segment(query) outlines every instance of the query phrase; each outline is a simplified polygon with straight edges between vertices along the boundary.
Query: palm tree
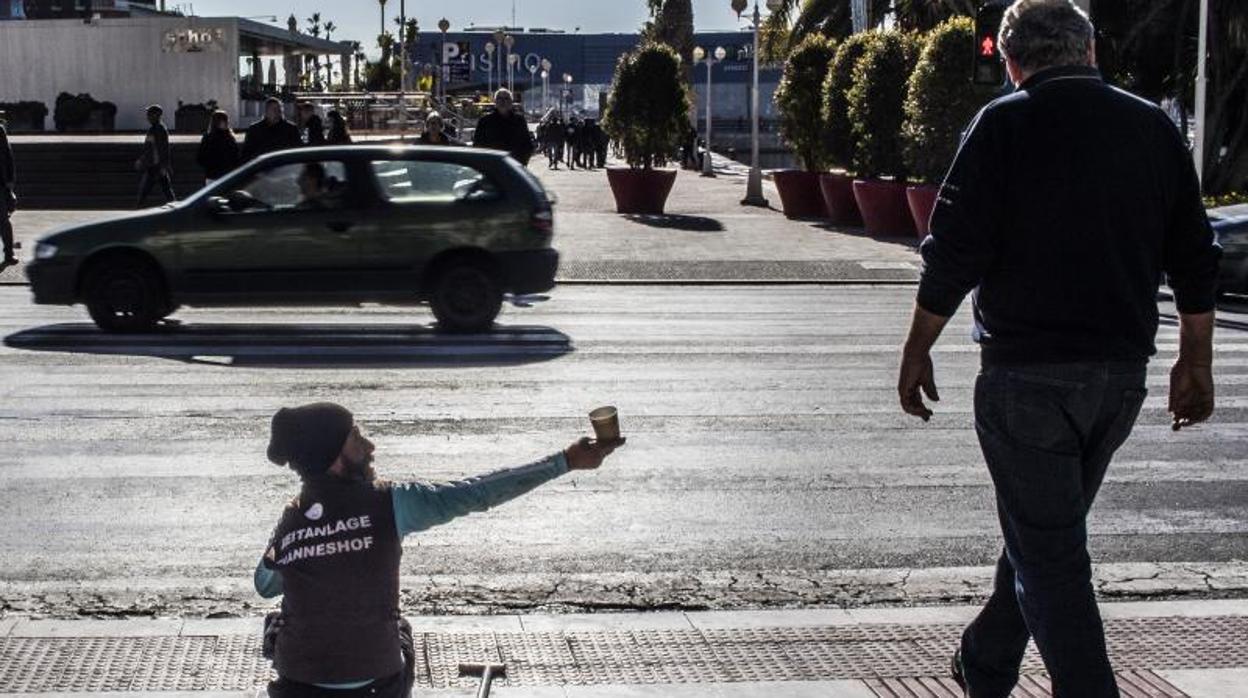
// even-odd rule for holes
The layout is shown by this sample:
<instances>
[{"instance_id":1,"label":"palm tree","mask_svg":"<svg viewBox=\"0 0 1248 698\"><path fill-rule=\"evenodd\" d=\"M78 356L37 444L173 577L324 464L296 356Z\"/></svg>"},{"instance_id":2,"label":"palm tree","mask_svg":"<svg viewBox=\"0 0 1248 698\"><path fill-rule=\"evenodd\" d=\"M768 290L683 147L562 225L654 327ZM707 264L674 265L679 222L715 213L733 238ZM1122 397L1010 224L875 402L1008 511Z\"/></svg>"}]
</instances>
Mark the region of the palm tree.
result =
<instances>
[{"instance_id":1,"label":"palm tree","mask_svg":"<svg viewBox=\"0 0 1248 698\"><path fill-rule=\"evenodd\" d=\"M326 40L330 40L332 32L337 29L337 25L332 21L327 21L324 26L325 36Z\"/></svg>"},{"instance_id":2,"label":"palm tree","mask_svg":"<svg viewBox=\"0 0 1248 698\"><path fill-rule=\"evenodd\" d=\"M643 34L649 39L664 43L672 47L682 59L681 68L684 83L690 84L692 75L694 39L694 18L691 0L647 0L652 19L647 25Z\"/></svg>"},{"instance_id":3,"label":"palm tree","mask_svg":"<svg viewBox=\"0 0 1248 698\"><path fill-rule=\"evenodd\" d=\"M782 60L790 46L794 46L807 36L817 33L840 39L853 32L852 0L785 0L784 6L769 17L763 32L761 49L766 60ZM890 16L897 27L905 30L926 31L954 16L975 16L976 0L867 0L867 27L879 27Z\"/></svg>"}]
</instances>

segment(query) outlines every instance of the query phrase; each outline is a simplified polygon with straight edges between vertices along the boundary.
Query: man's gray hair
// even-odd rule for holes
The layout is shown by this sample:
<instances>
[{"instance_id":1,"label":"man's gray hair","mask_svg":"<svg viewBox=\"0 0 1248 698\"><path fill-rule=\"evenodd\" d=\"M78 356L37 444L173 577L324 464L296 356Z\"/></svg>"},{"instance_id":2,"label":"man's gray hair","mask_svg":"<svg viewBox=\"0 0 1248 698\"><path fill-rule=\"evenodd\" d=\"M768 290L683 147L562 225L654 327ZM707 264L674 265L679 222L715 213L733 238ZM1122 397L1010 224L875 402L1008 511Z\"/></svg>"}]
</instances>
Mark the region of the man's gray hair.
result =
<instances>
[{"instance_id":1,"label":"man's gray hair","mask_svg":"<svg viewBox=\"0 0 1248 698\"><path fill-rule=\"evenodd\" d=\"M494 101L497 103L500 99L504 99L514 102L514 97L511 91L506 88L499 88L494 95Z\"/></svg>"},{"instance_id":2,"label":"man's gray hair","mask_svg":"<svg viewBox=\"0 0 1248 698\"><path fill-rule=\"evenodd\" d=\"M1094 36L1093 26L1086 14L1069 0L1017 0L1005 12L1000 29L999 39L1000 51L1029 74L1050 67L1072 65L1088 65L1089 52Z\"/></svg>"}]
</instances>

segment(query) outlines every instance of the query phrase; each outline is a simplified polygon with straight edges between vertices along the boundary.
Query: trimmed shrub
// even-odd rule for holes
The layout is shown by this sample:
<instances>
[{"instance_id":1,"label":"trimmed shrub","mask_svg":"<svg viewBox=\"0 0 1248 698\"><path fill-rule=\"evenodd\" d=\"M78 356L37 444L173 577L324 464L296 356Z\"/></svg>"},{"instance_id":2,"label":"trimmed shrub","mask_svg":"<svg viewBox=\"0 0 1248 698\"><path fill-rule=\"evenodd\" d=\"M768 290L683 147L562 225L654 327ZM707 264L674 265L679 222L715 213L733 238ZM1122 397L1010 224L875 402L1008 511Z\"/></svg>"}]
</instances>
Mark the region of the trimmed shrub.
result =
<instances>
[{"instance_id":1,"label":"trimmed shrub","mask_svg":"<svg viewBox=\"0 0 1248 698\"><path fill-rule=\"evenodd\" d=\"M830 65L823 87L823 99L821 113L826 135L826 151L830 166L848 170L852 167L853 151L853 137L848 111L847 94L853 83L853 71L858 61L878 35L874 32L860 32L850 36L840 44Z\"/></svg>"},{"instance_id":2,"label":"trimmed shrub","mask_svg":"<svg viewBox=\"0 0 1248 698\"><path fill-rule=\"evenodd\" d=\"M33 101L18 101L16 102L0 102L0 112L4 112L7 123L6 129L13 132L24 131L43 131L45 120L49 110L43 102Z\"/></svg>"},{"instance_id":3,"label":"trimmed shrub","mask_svg":"<svg viewBox=\"0 0 1248 698\"><path fill-rule=\"evenodd\" d=\"M827 168L828 150L822 113L823 87L836 51L836 40L813 34L804 40L792 51L785 64L782 78L775 92L774 100L780 115L780 135L793 150L802 166L807 171L818 172Z\"/></svg>"},{"instance_id":4,"label":"trimmed shrub","mask_svg":"<svg viewBox=\"0 0 1248 698\"><path fill-rule=\"evenodd\" d=\"M904 118L904 104L908 81L917 60L919 43L915 35L896 31L884 31L877 34L855 66L853 84L847 95L854 146L853 166L860 177L871 178L890 175L899 180L905 179L907 173L902 153L901 129Z\"/></svg>"},{"instance_id":5,"label":"trimmed shrub","mask_svg":"<svg viewBox=\"0 0 1248 698\"><path fill-rule=\"evenodd\" d=\"M116 105L110 102L98 102L88 93L73 95L62 91L56 98L53 115L56 131L83 130L94 127L94 130L112 130L113 120L117 110Z\"/></svg>"},{"instance_id":6,"label":"trimmed shrub","mask_svg":"<svg viewBox=\"0 0 1248 698\"><path fill-rule=\"evenodd\" d=\"M915 69L910 77L905 104L905 120L902 130L905 163L909 172L922 182L936 184L942 181L957 151L962 132L979 110L998 94L997 88L975 85L971 81L974 57L968 47L974 43L974 21L961 16L942 23L929 34Z\"/></svg>"},{"instance_id":7,"label":"trimmed shrub","mask_svg":"<svg viewBox=\"0 0 1248 698\"><path fill-rule=\"evenodd\" d=\"M627 164L632 168L650 169L664 166L675 156L688 129L690 102L681 77L680 59L671 47L660 43L648 43L620 57L616 67L611 94L608 100L602 124L605 131L621 144Z\"/></svg>"}]
</instances>

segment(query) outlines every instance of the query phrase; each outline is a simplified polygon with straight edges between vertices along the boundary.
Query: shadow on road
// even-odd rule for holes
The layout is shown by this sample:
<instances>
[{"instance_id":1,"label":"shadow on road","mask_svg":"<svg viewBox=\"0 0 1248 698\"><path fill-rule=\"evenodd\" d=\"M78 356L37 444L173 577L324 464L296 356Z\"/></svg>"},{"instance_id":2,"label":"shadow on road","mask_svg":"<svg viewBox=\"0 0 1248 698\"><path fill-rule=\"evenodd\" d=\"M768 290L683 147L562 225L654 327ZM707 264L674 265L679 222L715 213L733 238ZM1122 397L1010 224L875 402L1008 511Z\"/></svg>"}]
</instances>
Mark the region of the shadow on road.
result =
<instances>
[{"instance_id":1,"label":"shadow on road","mask_svg":"<svg viewBox=\"0 0 1248 698\"><path fill-rule=\"evenodd\" d=\"M91 323L61 323L32 328L6 336L4 345L19 350L152 357L186 362L239 367L306 368L370 367L387 368L507 366L543 362L574 352L571 338L559 331L545 326L497 325L491 332L478 334L447 334L425 325L371 324L267 324L197 323L192 325L169 321L155 332L140 334L117 334L102 332Z\"/></svg>"},{"instance_id":2,"label":"shadow on road","mask_svg":"<svg viewBox=\"0 0 1248 698\"><path fill-rule=\"evenodd\" d=\"M694 232L721 232L726 229L721 222L715 219L701 216L674 214L651 215L641 214L626 214L624 217L631 221L650 227L665 229L673 229Z\"/></svg>"}]
</instances>

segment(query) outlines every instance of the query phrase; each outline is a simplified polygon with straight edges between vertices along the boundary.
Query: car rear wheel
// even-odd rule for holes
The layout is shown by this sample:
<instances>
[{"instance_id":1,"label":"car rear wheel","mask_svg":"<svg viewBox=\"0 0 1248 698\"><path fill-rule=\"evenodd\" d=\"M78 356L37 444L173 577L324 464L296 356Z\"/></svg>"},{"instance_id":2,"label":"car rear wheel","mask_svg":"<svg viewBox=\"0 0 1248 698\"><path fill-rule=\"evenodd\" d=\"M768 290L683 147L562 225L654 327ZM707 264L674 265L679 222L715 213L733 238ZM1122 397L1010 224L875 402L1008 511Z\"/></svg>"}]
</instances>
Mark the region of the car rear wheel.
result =
<instances>
[{"instance_id":1,"label":"car rear wheel","mask_svg":"<svg viewBox=\"0 0 1248 698\"><path fill-rule=\"evenodd\" d=\"M137 259L115 258L100 261L89 270L83 284L84 296L89 314L100 329L113 332L138 332L150 330L173 309L156 270L149 264Z\"/></svg>"},{"instance_id":2,"label":"car rear wheel","mask_svg":"<svg viewBox=\"0 0 1248 698\"><path fill-rule=\"evenodd\" d=\"M440 271L431 287L430 302L440 330L451 332L480 332L489 330L500 312L503 296L502 290L495 275L481 264L470 262L457 262Z\"/></svg>"}]
</instances>

